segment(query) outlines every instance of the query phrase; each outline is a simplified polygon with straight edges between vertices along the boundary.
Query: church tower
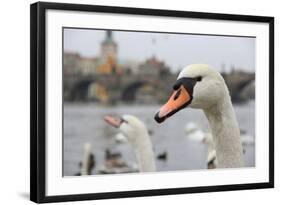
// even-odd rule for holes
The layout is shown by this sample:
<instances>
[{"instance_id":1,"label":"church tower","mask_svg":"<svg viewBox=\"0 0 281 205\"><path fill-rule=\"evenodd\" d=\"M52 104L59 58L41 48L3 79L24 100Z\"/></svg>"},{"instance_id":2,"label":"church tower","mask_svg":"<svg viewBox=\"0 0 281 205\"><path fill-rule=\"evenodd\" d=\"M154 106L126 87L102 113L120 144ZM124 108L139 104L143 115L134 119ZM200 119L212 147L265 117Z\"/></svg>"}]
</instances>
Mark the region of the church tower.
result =
<instances>
[{"instance_id":1,"label":"church tower","mask_svg":"<svg viewBox=\"0 0 281 205\"><path fill-rule=\"evenodd\" d=\"M106 33L106 37L104 41L102 42L101 49L101 58L103 63L105 63L109 61L113 61L116 62L117 58L117 45L114 41L113 39L113 35L111 30L107 30Z\"/></svg>"},{"instance_id":2,"label":"church tower","mask_svg":"<svg viewBox=\"0 0 281 205\"><path fill-rule=\"evenodd\" d=\"M117 64L117 59L118 61L117 54L117 45L114 41L113 39L113 35L111 30L107 30L105 39L102 43L101 46L101 50L100 65L97 67L96 72L98 74L108 74L121 73L121 71Z\"/></svg>"}]
</instances>

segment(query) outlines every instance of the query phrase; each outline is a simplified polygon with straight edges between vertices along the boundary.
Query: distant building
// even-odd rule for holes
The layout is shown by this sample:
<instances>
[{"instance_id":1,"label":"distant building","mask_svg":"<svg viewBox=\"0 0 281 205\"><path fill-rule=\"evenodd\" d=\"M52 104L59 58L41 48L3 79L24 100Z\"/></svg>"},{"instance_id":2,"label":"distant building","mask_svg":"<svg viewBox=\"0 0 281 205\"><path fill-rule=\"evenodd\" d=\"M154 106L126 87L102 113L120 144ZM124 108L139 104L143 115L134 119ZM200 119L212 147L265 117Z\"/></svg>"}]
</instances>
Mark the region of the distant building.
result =
<instances>
[{"instance_id":1,"label":"distant building","mask_svg":"<svg viewBox=\"0 0 281 205\"><path fill-rule=\"evenodd\" d=\"M103 41L101 45L101 49L100 64L97 66L96 71L97 74L112 74L116 73L121 74L122 72L122 70L120 66L118 65L117 60L117 44L114 42L111 30L107 30L106 33L106 37L104 41Z\"/></svg>"},{"instance_id":2,"label":"distant building","mask_svg":"<svg viewBox=\"0 0 281 205\"><path fill-rule=\"evenodd\" d=\"M101 62L103 63L105 63L109 60L107 59L112 59L113 61L117 61L117 45L114 41L113 39L113 35L111 30L107 30L106 33L106 37L104 41L102 42L101 47Z\"/></svg>"},{"instance_id":3,"label":"distant building","mask_svg":"<svg viewBox=\"0 0 281 205\"><path fill-rule=\"evenodd\" d=\"M83 75L106 74L138 74L147 75L162 76L170 73L170 69L164 62L159 60L154 56L148 59L144 62L140 64L139 62L131 60L124 61L120 63L118 56L118 47L117 43L113 40L113 34L111 30L106 31L105 39L101 43L101 52L99 57L83 57L76 53L72 53L64 52L64 71L66 75L74 75L78 74Z\"/></svg>"},{"instance_id":4,"label":"distant building","mask_svg":"<svg viewBox=\"0 0 281 205\"><path fill-rule=\"evenodd\" d=\"M139 67L140 63L138 61L134 60L124 60L124 59L118 62L121 66L122 65L123 72L129 74L138 74L139 70Z\"/></svg>"},{"instance_id":5,"label":"distant building","mask_svg":"<svg viewBox=\"0 0 281 205\"><path fill-rule=\"evenodd\" d=\"M153 75L158 76L168 74L170 73L170 68L167 66L166 66L164 62L160 61L154 56L145 61L144 63L140 64L139 69L139 74L146 75Z\"/></svg>"},{"instance_id":6,"label":"distant building","mask_svg":"<svg viewBox=\"0 0 281 205\"><path fill-rule=\"evenodd\" d=\"M79 69L80 59L81 58L79 54L78 53L74 53L66 52L64 54L63 65L64 63L64 74L67 75L73 75L79 73Z\"/></svg>"},{"instance_id":7,"label":"distant building","mask_svg":"<svg viewBox=\"0 0 281 205\"><path fill-rule=\"evenodd\" d=\"M82 57L81 59L80 57L79 65L79 69L81 74L84 75L90 75L95 74L97 65L98 65L99 61L99 59L97 58L90 58Z\"/></svg>"},{"instance_id":8,"label":"distant building","mask_svg":"<svg viewBox=\"0 0 281 205\"><path fill-rule=\"evenodd\" d=\"M89 58L80 56L78 53L65 52L64 54L64 58L63 62L64 66L64 74L67 75L78 75L76 74L85 75L94 74L97 66L98 64L98 58Z\"/></svg>"},{"instance_id":9,"label":"distant building","mask_svg":"<svg viewBox=\"0 0 281 205\"><path fill-rule=\"evenodd\" d=\"M122 73L122 70L120 65L118 65L117 60L117 45L114 41L113 38L112 31L108 30L106 33L106 37L105 39L101 44L101 52L100 57L83 57L81 56L77 53L65 52L64 55L64 69L65 75L74 75L79 74L83 75L104 74Z\"/></svg>"}]
</instances>

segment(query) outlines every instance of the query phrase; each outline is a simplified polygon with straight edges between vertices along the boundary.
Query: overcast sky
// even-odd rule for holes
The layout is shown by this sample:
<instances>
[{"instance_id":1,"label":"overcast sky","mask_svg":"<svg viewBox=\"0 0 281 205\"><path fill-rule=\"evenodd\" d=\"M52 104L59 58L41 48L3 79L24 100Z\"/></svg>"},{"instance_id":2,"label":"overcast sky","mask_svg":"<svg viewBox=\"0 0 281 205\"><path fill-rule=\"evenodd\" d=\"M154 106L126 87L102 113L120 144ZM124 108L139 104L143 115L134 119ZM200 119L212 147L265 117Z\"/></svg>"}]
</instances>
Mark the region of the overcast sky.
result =
<instances>
[{"instance_id":1,"label":"overcast sky","mask_svg":"<svg viewBox=\"0 0 281 205\"><path fill-rule=\"evenodd\" d=\"M113 40L118 44L118 57L120 61L129 60L144 61L148 58L154 55L159 59L163 61L175 71L186 65L194 63L206 63L211 65L221 71L221 65L225 63L225 69L229 70L232 65L251 71L255 71L255 38L241 37L232 37L214 36L198 35L176 34L137 32L113 31ZM88 57L96 57L100 55L100 45L105 37L105 31L100 30L78 29L64 29L64 45L65 51L78 52L80 55Z\"/></svg>"}]
</instances>

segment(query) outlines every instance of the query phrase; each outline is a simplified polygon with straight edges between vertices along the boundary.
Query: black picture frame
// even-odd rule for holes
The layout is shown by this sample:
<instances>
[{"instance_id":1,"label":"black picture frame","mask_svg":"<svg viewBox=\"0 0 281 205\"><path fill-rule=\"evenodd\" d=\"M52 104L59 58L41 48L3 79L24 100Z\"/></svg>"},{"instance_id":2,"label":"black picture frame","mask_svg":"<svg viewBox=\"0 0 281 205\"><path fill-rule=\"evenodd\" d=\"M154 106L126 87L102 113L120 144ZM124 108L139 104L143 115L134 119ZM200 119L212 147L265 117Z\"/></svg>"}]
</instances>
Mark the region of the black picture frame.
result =
<instances>
[{"instance_id":1,"label":"black picture frame","mask_svg":"<svg viewBox=\"0 0 281 205\"><path fill-rule=\"evenodd\" d=\"M39 203L84 200L105 199L114 198L133 197L176 194L182 194L204 192L239 190L251 189L270 188L274 188L274 18L272 17L210 13L150 9L102 6L74 4L38 2L30 6L30 199L35 202ZM176 188L152 190L143 190L118 192L96 193L67 195L51 196L46 196L46 156L45 152L46 144L46 81L45 76L46 72L45 63L45 42L46 32L45 28L46 24L46 9L76 11L125 14L132 15L145 15L165 17L172 17L222 20L237 21L258 22L267 23L269 26L269 82L269 176L269 182L242 184L237 185L231 184L227 185L184 188Z\"/></svg>"}]
</instances>

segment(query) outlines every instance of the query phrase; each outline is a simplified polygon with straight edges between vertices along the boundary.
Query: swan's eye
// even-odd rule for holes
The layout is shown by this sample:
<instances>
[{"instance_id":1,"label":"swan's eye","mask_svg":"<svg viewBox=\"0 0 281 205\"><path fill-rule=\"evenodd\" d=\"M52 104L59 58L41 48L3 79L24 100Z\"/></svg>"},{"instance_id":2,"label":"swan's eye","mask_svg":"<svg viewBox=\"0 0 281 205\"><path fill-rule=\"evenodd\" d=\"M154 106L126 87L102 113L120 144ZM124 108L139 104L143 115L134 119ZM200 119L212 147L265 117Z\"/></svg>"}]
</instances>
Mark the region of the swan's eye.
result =
<instances>
[{"instance_id":1,"label":"swan's eye","mask_svg":"<svg viewBox=\"0 0 281 205\"><path fill-rule=\"evenodd\" d=\"M178 97L179 97L181 93L181 89L179 89L175 95L174 98L174 100L178 99Z\"/></svg>"},{"instance_id":2,"label":"swan's eye","mask_svg":"<svg viewBox=\"0 0 281 205\"><path fill-rule=\"evenodd\" d=\"M197 82L198 81L201 81L202 80L202 76L199 76L195 78Z\"/></svg>"}]
</instances>

